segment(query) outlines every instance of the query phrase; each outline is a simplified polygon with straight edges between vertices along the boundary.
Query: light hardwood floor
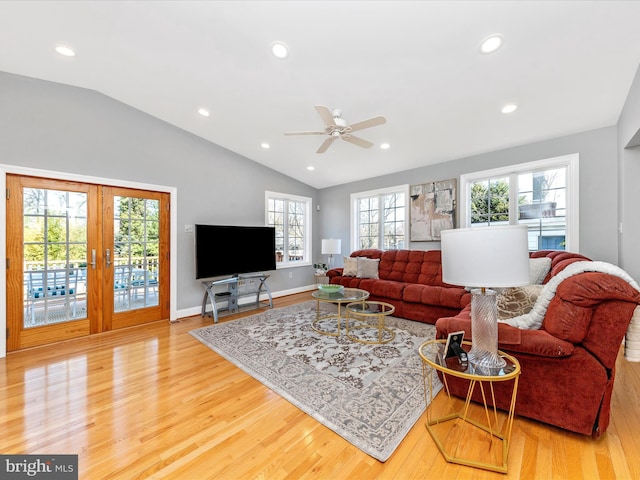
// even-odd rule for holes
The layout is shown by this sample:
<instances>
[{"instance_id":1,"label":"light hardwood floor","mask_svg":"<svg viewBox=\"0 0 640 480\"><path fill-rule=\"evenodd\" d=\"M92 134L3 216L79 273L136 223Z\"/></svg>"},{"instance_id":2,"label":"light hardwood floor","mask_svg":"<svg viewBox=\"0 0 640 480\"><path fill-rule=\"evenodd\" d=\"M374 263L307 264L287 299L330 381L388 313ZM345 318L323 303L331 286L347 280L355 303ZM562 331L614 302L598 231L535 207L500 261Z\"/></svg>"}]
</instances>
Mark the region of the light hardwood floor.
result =
<instances>
[{"instance_id":1,"label":"light hardwood floor","mask_svg":"<svg viewBox=\"0 0 640 480\"><path fill-rule=\"evenodd\" d=\"M516 417L509 460L509 473L505 475L446 463L425 428L426 412L387 462L381 463L365 454L188 335L189 330L213 323L196 315L174 324L160 322L14 353L0 361L0 453L79 453L80 479L143 479L150 478L205 479L459 479L640 479L640 363L630 363L619 355L613 400L611 424L606 434L598 441L532 421ZM275 299L276 308L309 299L308 293ZM442 392L430 407L436 415L449 407Z\"/></svg>"}]
</instances>

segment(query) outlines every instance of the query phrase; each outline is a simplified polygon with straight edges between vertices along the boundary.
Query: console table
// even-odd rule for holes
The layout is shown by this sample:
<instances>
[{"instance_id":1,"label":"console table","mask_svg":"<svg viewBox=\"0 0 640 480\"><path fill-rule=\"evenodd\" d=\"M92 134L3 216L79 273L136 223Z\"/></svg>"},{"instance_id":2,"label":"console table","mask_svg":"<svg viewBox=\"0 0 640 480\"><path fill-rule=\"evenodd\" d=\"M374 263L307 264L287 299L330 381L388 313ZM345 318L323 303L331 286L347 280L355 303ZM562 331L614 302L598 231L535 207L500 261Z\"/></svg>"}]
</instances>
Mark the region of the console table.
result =
<instances>
[{"instance_id":1,"label":"console table","mask_svg":"<svg viewBox=\"0 0 640 480\"><path fill-rule=\"evenodd\" d=\"M211 304L214 323L218 323L218 313L221 311L228 311L231 313L235 313L239 312L239 304L238 302L239 298L256 295L255 308L260 308L261 303L260 296L263 293L267 293L268 299L263 301L265 307L273 308L272 294L266 282L270 275L261 274L261 273L254 274L241 274L228 278L212 281L203 281L202 283L205 289L202 305L201 316L207 316L207 301ZM219 306L224 303L226 303L226 306Z\"/></svg>"}]
</instances>

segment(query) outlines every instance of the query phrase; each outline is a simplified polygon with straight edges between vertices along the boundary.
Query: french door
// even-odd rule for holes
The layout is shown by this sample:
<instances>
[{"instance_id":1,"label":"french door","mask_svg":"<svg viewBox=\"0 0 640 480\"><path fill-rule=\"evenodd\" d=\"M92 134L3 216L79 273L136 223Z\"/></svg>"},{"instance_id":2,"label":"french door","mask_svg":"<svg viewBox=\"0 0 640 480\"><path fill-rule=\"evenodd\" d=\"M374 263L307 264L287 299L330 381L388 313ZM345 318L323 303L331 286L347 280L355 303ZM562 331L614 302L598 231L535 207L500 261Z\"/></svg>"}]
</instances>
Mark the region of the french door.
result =
<instances>
[{"instance_id":1,"label":"french door","mask_svg":"<svg viewBox=\"0 0 640 480\"><path fill-rule=\"evenodd\" d=\"M167 318L169 313L169 195L165 193L7 174L7 304L8 350L15 350Z\"/></svg>"}]
</instances>

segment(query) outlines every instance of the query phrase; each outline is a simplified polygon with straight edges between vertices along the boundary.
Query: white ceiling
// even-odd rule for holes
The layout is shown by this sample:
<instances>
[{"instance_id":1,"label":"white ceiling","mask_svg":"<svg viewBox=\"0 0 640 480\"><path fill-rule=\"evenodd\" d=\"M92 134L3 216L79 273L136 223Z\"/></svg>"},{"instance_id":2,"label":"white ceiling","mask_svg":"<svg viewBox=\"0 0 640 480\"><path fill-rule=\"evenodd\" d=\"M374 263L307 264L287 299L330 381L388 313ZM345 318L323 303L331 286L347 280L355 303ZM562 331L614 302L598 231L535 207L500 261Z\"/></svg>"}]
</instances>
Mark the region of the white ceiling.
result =
<instances>
[{"instance_id":1,"label":"white ceiling","mask_svg":"<svg viewBox=\"0 0 640 480\"><path fill-rule=\"evenodd\" d=\"M0 70L93 89L315 187L321 188L530 142L616 124L640 60L640 1L408 1L309 1L285 2L263 1L126 1L1 1L0 6ZM325 154L315 154L324 138L319 136L283 136L284 131L320 130L324 127L313 105L342 109L344 119L352 123L382 114L388 123L358 132L358 136L376 143L370 150L338 140ZM504 46L492 55L479 54L480 41L494 32L504 35ZM279 40L290 46L290 57L282 61L271 56L270 45ZM64 58L52 50L58 44L67 44L78 52L74 58ZM520 109L506 116L500 112L502 105L515 101ZM207 107L212 115L206 119L196 113L198 108ZM378 146L385 141L392 147L384 152ZM261 149L262 141L271 144L270 150Z\"/></svg>"}]
</instances>

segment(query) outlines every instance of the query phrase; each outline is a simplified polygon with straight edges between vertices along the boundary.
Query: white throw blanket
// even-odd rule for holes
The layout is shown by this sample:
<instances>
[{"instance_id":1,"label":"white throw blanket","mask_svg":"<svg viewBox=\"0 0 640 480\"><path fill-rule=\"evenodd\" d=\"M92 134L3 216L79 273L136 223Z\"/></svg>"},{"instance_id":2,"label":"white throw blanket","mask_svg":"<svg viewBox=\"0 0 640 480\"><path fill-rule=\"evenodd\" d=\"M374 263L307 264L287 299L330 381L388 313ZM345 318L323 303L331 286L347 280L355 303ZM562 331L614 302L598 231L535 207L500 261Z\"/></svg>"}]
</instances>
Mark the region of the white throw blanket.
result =
<instances>
[{"instance_id":1,"label":"white throw blanket","mask_svg":"<svg viewBox=\"0 0 640 480\"><path fill-rule=\"evenodd\" d=\"M521 329L540 329L549 304L555 295L558 285L567 278L583 272L599 272L617 276L628 282L634 288L640 291L640 286L624 270L610 263L598 261L583 261L572 263L552 278L544 287L535 304L530 312L510 319L500 320L502 322ZM636 309L626 334L625 349L625 357L630 361L640 361L640 304Z\"/></svg>"}]
</instances>

